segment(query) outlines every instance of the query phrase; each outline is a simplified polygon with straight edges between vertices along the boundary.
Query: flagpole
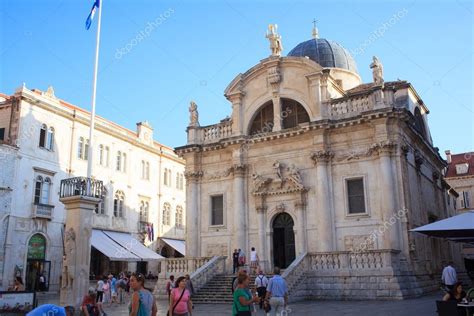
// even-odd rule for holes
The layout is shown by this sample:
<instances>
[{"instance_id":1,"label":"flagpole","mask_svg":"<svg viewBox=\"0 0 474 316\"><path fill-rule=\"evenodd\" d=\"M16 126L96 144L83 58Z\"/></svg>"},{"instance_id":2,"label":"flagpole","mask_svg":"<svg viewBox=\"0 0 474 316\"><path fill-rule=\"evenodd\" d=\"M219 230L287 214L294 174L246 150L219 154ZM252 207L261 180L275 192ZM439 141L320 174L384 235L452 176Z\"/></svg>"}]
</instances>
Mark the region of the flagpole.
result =
<instances>
[{"instance_id":1,"label":"flagpole","mask_svg":"<svg viewBox=\"0 0 474 316\"><path fill-rule=\"evenodd\" d=\"M103 0L100 0L99 4L98 13L98 18L96 38L95 62L94 65L93 88L92 97L92 103L90 124L89 137L88 157L87 172L87 178L91 179L92 175L93 161L93 156L94 152L93 148L94 143L93 142L95 119L96 94L97 86L97 79L99 56L100 37L101 23L101 15L103 3ZM90 196L90 180L87 181L88 185L87 192Z\"/></svg>"}]
</instances>

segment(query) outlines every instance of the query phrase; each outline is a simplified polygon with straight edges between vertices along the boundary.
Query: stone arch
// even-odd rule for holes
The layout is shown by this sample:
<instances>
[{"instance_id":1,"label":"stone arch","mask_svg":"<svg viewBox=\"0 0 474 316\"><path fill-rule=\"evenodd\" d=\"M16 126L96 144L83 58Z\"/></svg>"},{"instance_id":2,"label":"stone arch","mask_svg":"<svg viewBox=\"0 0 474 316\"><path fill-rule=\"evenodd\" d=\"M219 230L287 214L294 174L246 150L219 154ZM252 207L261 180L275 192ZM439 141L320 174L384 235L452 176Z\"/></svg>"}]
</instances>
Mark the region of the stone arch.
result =
<instances>
[{"instance_id":1,"label":"stone arch","mask_svg":"<svg viewBox=\"0 0 474 316\"><path fill-rule=\"evenodd\" d=\"M421 113L420 109L417 105L414 110L415 128L422 136L425 140L427 135L426 125L424 121L423 116Z\"/></svg>"}]
</instances>

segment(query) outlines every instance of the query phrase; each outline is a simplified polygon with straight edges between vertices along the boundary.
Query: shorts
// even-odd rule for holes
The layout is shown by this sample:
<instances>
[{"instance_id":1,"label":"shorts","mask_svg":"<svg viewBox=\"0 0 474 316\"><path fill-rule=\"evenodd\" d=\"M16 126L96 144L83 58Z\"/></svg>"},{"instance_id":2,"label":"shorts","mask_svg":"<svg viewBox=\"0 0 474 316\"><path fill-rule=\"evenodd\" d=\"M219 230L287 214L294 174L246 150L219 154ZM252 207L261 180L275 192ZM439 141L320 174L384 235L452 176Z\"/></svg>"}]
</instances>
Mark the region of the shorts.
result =
<instances>
[{"instance_id":1,"label":"shorts","mask_svg":"<svg viewBox=\"0 0 474 316\"><path fill-rule=\"evenodd\" d=\"M103 296L104 292L102 291L97 291L96 302L102 302L103 300Z\"/></svg>"},{"instance_id":2,"label":"shorts","mask_svg":"<svg viewBox=\"0 0 474 316\"><path fill-rule=\"evenodd\" d=\"M251 266L252 268L256 268L258 265L258 261L251 261L250 267Z\"/></svg>"},{"instance_id":3,"label":"shorts","mask_svg":"<svg viewBox=\"0 0 474 316\"><path fill-rule=\"evenodd\" d=\"M112 291L112 295L111 293L112 297L116 297L117 296L117 292L116 291Z\"/></svg>"}]
</instances>

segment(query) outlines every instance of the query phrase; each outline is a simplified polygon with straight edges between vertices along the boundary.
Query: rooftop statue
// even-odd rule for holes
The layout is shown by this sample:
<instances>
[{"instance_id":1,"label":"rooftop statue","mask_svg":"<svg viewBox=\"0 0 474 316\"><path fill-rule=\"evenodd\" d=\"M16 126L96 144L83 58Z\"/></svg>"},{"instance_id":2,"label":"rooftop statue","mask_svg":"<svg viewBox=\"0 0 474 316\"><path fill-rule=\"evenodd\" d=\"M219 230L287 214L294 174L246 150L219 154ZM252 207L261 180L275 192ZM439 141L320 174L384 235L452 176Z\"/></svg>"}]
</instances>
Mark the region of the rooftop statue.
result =
<instances>
[{"instance_id":1,"label":"rooftop statue","mask_svg":"<svg viewBox=\"0 0 474 316\"><path fill-rule=\"evenodd\" d=\"M280 57L283 49L282 44L281 37L277 32L277 28L279 27L275 24L270 24L265 37L269 39L270 43L271 56L276 56Z\"/></svg>"},{"instance_id":2,"label":"rooftop statue","mask_svg":"<svg viewBox=\"0 0 474 316\"><path fill-rule=\"evenodd\" d=\"M383 74L383 66L376 56L373 56L373 61L370 65L371 70L372 68L373 75L373 79L375 84L379 84L380 85L384 83Z\"/></svg>"},{"instance_id":3,"label":"rooftop statue","mask_svg":"<svg viewBox=\"0 0 474 316\"><path fill-rule=\"evenodd\" d=\"M200 126L199 121L199 114L197 108L197 104L193 101L191 101L190 104L189 109L190 117L190 121L189 126L193 126L195 127Z\"/></svg>"}]
</instances>

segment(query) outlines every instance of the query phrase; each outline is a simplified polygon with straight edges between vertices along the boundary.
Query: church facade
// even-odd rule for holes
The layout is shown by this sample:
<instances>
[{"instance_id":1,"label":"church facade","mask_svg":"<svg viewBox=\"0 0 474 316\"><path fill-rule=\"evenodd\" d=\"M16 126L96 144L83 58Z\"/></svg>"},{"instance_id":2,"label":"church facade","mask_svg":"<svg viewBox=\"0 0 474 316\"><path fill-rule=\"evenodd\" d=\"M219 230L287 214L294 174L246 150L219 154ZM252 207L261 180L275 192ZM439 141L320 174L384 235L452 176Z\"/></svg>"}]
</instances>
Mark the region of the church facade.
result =
<instances>
[{"instance_id":1,"label":"church facade","mask_svg":"<svg viewBox=\"0 0 474 316\"><path fill-rule=\"evenodd\" d=\"M336 42L319 38L317 29L313 29L313 38L296 46L286 57L281 56L281 37L277 34L275 26L271 26L267 35L271 45L271 55L234 79L224 92L232 107L232 116L213 125L200 127L197 104L191 102L187 144L175 150L186 162L187 221L186 252L189 256L227 256L229 268L233 250L241 248L247 255L254 246L259 254L261 267L269 273L274 265L286 269L285 275L295 296L343 298L401 298L417 295L434 289L439 283L438 276L444 263L452 258L455 252L453 246L409 233L410 229L447 216L446 185L442 177L442 170L446 165L433 144L427 122L428 109L412 85L405 81L384 81L382 64L375 56L370 66L373 71L373 82L362 83L355 62L347 51ZM360 283L367 291L361 291Z\"/></svg>"}]
</instances>

